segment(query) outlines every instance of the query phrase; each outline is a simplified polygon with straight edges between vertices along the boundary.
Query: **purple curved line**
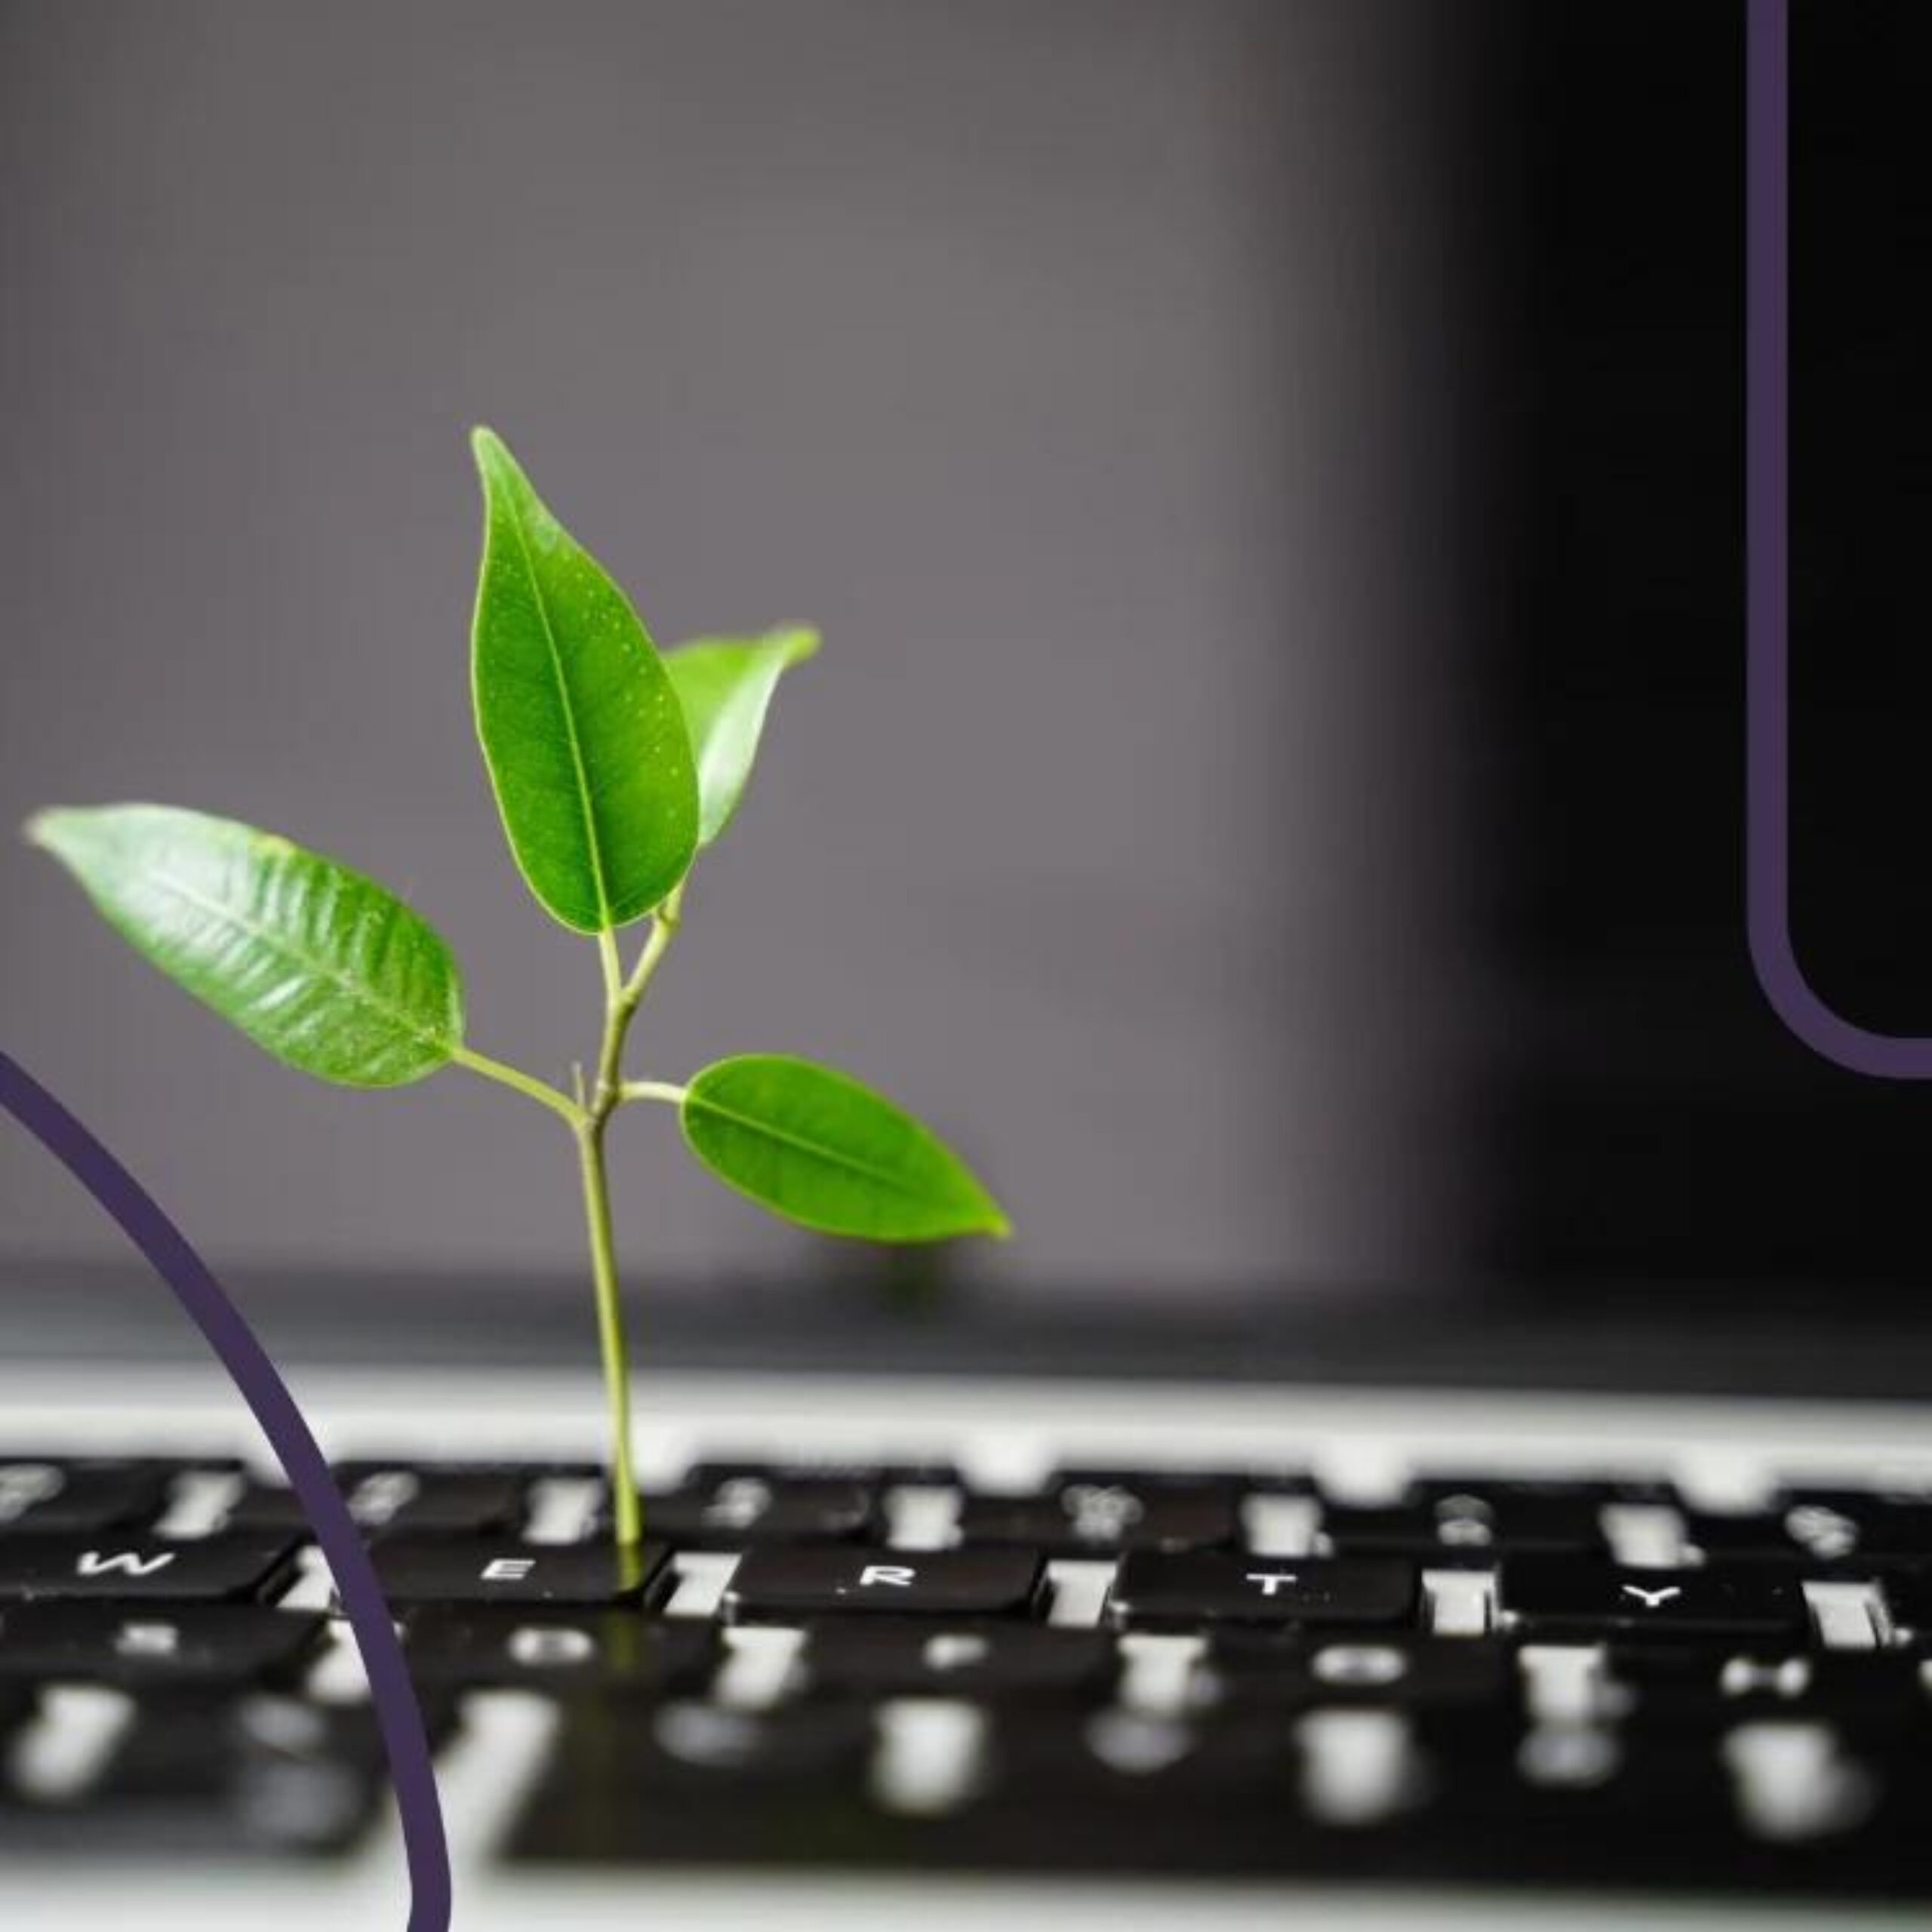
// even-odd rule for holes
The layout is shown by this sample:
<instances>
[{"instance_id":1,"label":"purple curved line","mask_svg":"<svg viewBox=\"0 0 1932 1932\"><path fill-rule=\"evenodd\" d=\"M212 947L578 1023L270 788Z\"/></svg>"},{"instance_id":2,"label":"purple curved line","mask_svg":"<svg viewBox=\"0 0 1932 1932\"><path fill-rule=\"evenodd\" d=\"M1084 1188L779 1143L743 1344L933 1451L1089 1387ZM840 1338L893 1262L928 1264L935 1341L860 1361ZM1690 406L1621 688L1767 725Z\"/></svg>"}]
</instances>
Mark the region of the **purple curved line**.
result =
<instances>
[{"instance_id":1,"label":"purple curved line","mask_svg":"<svg viewBox=\"0 0 1932 1932\"><path fill-rule=\"evenodd\" d=\"M184 1234L103 1144L9 1055L0 1051L0 1103L64 1164L164 1278L222 1363L272 1447L331 1570L337 1595L358 1641L386 1752L403 1835L411 1893L408 1932L448 1932L453 1889L443 1820L425 1725L390 1614L359 1534L307 1423L266 1351Z\"/></svg>"},{"instance_id":2,"label":"purple curved line","mask_svg":"<svg viewBox=\"0 0 1932 1932\"><path fill-rule=\"evenodd\" d=\"M1853 1072L1894 1079L1932 1078L1932 1037L1885 1035L1855 1025L1832 1008L1810 985L1798 960L1790 928L1789 853L1789 0L1749 0L1746 26L1746 929L1752 965L1766 999L1789 1029L1820 1055Z\"/></svg>"}]
</instances>

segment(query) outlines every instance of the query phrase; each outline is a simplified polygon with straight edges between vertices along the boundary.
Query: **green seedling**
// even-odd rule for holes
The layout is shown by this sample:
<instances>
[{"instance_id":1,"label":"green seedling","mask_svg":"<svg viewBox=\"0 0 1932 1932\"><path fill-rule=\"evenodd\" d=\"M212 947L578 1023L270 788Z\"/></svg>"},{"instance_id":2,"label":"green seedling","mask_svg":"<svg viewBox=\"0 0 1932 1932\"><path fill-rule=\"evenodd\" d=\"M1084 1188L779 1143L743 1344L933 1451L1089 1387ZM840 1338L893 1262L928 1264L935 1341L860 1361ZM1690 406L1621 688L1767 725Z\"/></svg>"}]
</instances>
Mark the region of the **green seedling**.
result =
<instances>
[{"instance_id":1,"label":"green seedling","mask_svg":"<svg viewBox=\"0 0 1932 1932\"><path fill-rule=\"evenodd\" d=\"M819 1232L893 1244L1008 1232L1002 1210L964 1162L917 1119L852 1078L792 1057L756 1054L720 1060L681 1082L627 1076L624 1057L634 1019L685 919L693 863L730 824L744 794L776 686L819 646L814 632L788 628L752 639L706 638L660 655L623 591L552 515L500 438L481 429L472 438L486 518L472 640L472 691L481 748L512 853L532 894L554 919L592 940L601 967L603 1025L595 1060L565 1089L469 1045L461 974L447 943L408 904L361 872L267 832L195 811L148 804L45 810L30 821L28 835L68 866L104 918L136 951L278 1059L322 1080L358 1088L398 1087L454 1066L537 1102L568 1128L577 1155L608 1405L614 1524L620 1550L637 1544L642 1526L633 1472L628 1363L614 1244L606 1135L614 1115L635 1102L675 1108L686 1146L712 1174L771 1211ZM647 932L627 968L618 935L641 921Z\"/></svg>"}]
</instances>

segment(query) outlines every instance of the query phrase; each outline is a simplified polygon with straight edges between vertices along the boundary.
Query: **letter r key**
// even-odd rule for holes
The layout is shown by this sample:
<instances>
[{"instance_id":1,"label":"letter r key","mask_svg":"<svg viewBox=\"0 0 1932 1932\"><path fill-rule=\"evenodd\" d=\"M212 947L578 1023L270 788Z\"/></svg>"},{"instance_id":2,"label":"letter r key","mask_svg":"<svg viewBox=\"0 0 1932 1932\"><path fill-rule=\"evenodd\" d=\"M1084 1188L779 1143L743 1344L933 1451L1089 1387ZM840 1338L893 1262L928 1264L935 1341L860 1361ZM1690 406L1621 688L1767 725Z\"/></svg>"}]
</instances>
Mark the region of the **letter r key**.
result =
<instances>
[{"instance_id":1,"label":"letter r key","mask_svg":"<svg viewBox=\"0 0 1932 1932\"><path fill-rule=\"evenodd\" d=\"M755 1547L741 1558L722 1596L723 1614L734 1622L784 1622L813 1616L882 1611L897 1615L1024 1616L1035 1606L1041 1592L1044 1565L1036 1552L1011 1549L957 1549L918 1552L916 1561L907 1561L892 1551L854 1551L823 1546Z\"/></svg>"}]
</instances>

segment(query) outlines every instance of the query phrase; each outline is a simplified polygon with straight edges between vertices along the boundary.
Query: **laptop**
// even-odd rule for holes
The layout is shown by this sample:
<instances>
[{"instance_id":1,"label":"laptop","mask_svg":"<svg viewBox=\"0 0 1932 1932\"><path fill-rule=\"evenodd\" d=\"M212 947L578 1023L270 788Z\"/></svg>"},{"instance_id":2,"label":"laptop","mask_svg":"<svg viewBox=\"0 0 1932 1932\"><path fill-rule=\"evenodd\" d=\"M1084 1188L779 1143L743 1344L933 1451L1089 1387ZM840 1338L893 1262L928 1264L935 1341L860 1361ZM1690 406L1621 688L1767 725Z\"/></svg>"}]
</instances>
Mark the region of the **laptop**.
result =
<instances>
[{"instance_id":1,"label":"laptop","mask_svg":"<svg viewBox=\"0 0 1932 1932\"><path fill-rule=\"evenodd\" d=\"M824 623L650 1020L654 1073L774 1038L875 1074L945 1125L1014 1215L999 1249L880 1254L773 1231L626 1120L617 1158L645 1546L615 1571L592 1315L552 1128L441 1078L391 1097L304 1087L118 953L24 853L11 861L0 986L6 1041L179 1220L288 1379L372 1555L434 1755L457 1925L710 1926L1597 1927L1899 1923L1932 1895L1932 1345L1918 1201L1927 1094L1830 1065L1771 1010L1743 942L1743 19L1732 8L1362 4L811 5L241 12L194 0L162 16L48 14L8 35L11 426L0 808L152 791L291 829L403 882L465 951L477 1024L563 1067L595 971L517 903L461 709L469 521L451 425L487 412L582 495L573 518L675 636L736 599ZM26 1133L0 1135L0 1923L314 1927L409 1922L411 1862L365 1672L312 1531L248 1413L161 1281ZM1900 266L1927 205L1903 139L1922 23L1882 6L1795 10L1793 75L1792 921L1820 996L1872 1031L1932 1032L1932 912L1916 882L1910 546L1921 300Z\"/></svg>"}]
</instances>

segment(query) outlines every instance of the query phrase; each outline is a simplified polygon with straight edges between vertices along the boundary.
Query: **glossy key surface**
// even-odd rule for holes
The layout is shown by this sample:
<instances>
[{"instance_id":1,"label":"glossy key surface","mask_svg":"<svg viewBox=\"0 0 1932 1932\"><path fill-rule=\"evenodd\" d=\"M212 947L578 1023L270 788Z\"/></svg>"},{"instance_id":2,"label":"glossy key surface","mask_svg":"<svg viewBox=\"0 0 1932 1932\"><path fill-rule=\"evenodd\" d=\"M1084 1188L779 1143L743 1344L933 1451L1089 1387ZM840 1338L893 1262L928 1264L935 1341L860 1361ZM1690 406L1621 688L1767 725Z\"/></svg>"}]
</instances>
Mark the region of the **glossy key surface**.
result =
<instances>
[{"instance_id":1,"label":"glossy key surface","mask_svg":"<svg viewBox=\"0 0 1932 1932\"><path fill-rule=\"evenodd\" d=\"M631 1607L601 1611L476 1605L420 1609L405 1614L402 1631L406 1662L418 1686L434 1690L517 1689L564 1697L591 1689L600 1694L688 1695L703 1690L717 1669L721 1654L719 1632L708 1622L644 1617Z\"/></svg>"},{"instance_id":2,"label":"glossy key surface","mask_svg":"<svg viewBox=\"0 0 1932 1932\"><path fill-rule=\"evenodd\" d=\"M1109 1599L1109 1614L1118 1625L1146 1629L1186 1629L1234 1623L1266 1625L1413 1626L1420 1614L1420 1577L1414 1564L1374 1558L1278 1558L1203 1552L1185 1555L1132 1553L1123 1559Z\"/></svg>"},{"instance_id":3,"label":"glossy key surface","mask_svg":"<svg viewBox=\"0 0 1932 1932\"><path fill-rule=\"evenodd\" d=\"M317 1651L328 1629L328 1619L319 1614L294 1612L267 1605L195 1604L117 1607L90 1601L42 1601L0 1608L0 1678L89 1681L143 1690L183 1686L239 1687L291 1678Z\"/></svg>"},{"instance_id":4,"label":"glossy key surface","mask_svg":"<svg viewBox=\"0 0 1932 1932\"><path fill-rule=\"evenodd\" d=\"M0 1601L75 1598L189 1602L247 1599L265 1596L287 1577L295 1546L294 1537L273 1533L226 1533L180 1542L104 1532L93 1536L11 1536L0 1538Z\"/></svg>"},{"instance_id":5,"label":"glossy key surface","mask_svg":"<svg viewBox=\"0 0 1932 1932\"><path fill-rule=\"evenodd\" d=\"M1524 1632L1701 1637L1725 1640L1781 1640L1801 1644L1809 1631L1810 1617L1795 1571L1767 1564L1711 1564L1697 1568L1632 1570L1600 1561L1539 1557L1506 1559L1500 1575L1501 1607Z\"/></svg>"},{"instance_id":6,"label":"glossy key surface","mask_svg":"<svg viewBox=\"0 0 1932 1932\"><path fill-rule=\"evenodd\" d=\"M1137 1489L1120 1483L1072 1482L1032 1497L967 1496L960 1509L957 1526L961 1543L1010 1544L1034 1548L1057 1555L1108 1555L1131 1549L1181 1550L1230 1544L1241 1530L1237 1497L1232 1489L1144 1487Z\"/></svg>"},{"instance_id":7,"label":"glossy key surface","mask_svg":"<svg viewBox=\"0 0 1932 1932\"><path fill-rule=\"evenodd\" d=\"M0 1460L0 1538L18 1532L48 1534L93 1533L115 1525L149 1522L162 1509L171 1482L182 1466L163 1459L139 1460L50 1458Z\"/></svg>"},{"instance_id":8,"label":"glossy key surface","mask_svg":"<svg viewBox=\"0 0 1932 1932\"><path fill-rule=\"evenodd\" d=\"M1023 1621L957 1623L866 1620L816 1623L806 1631L802 1664L814 1690L852 1696L955 1697L972 1700L1072 1697L1100 1700L1116 1686L1121 1669L1118 1646L1107 1632L1051 1628Z\"/></svg>"},{"instance_id":9,"label":"glossy key surface","mask_svg":"<svg viewBox=\"0 0 1932 1932\"><path fill-rule=\"evenodd\" d=\"M622 1561L605 1541L555 1547L496 1540L398 1535L378 1543L373 1553L378 1578L392 1605L402 1607L434 1604L598 1607L644 1601L660 1585L668 1551L663 1544L648 1543Z\"/></svg>"},{"instance_id":10,"label":"glossy key surface","mask_svg":"<svg viewBox=\"0 0 1932 1932\"><path fill-rule=\"evenodd\" d=\"M836 1480L775 1480L754 1475L736 1475L671 1491L648 1494L640 1500L651 1534L684 1548L730 1550L765 1543L867 1541L878 1535L881 1527L878 1491L866 1483Z\"/></svg>"},{"instance_id":11,"label":"glossy key surface","mask_svg":"<svg viewBox=\"0 0 1932 1932\"><path fill-rule=\"evenodd\" d=\"M753 1549L740 1561L724 1592L724 1613L734 1620L777 1622L842 1614L967 1617L1023 1616L1035 1607L1041 1595L1044 1564L1035 1552L1001 1549L913 1552L833 1548Z\"/></svg>"}]
</instances>

